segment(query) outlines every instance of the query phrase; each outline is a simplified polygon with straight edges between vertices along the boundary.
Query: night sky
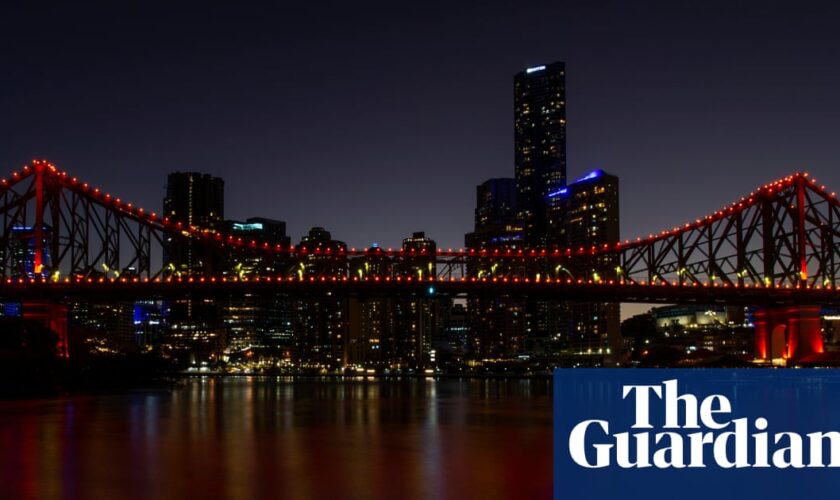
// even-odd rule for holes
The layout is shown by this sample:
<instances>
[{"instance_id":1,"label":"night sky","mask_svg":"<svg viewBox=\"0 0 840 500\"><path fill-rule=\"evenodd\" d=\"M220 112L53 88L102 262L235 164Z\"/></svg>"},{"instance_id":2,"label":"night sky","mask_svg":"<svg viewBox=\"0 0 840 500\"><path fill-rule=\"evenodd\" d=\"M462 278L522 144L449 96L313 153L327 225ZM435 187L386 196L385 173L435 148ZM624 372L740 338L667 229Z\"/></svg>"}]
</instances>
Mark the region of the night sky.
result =
<instances>
[{"instance_id":1,"label":"night sky","mask_svg":"<svg viewBox=\"0 0 840 500\"><path fill-rule=\"evenodd\" d=\"M569 179L574 179L597 167L621 176L622 236L629 238L668 228L711 212L765 182L798 170L807 170L832 189L840 190L840 43L839 16L824 5L802 2L728 2L580 2L562 3L351 2L299 2L292 6L217 2L209 6L115 8L109 5L0 7L0 170L4 176L34 157L46 158L79 177L150 210L161 210L166 174L179 169L206 172L226 179L226 218L261 216L286 220L294 242L312 225L321 225L352 246L395 246L412 231L424 230L443 247L460 247L472 225L475 185L490 177L513 176L512 77L523 68L560 59L567 62Z\"/></svg>"}]
</instances>

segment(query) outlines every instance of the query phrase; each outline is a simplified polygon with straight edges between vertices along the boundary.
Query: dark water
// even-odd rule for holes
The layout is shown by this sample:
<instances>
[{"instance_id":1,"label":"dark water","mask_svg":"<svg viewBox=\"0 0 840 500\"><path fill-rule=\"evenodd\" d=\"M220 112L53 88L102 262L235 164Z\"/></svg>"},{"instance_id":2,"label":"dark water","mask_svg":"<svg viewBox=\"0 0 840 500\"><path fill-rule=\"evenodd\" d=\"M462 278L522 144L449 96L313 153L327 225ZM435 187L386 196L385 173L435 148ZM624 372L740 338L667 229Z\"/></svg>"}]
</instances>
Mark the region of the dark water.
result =
<instances>
[{"instance_id":1,"label":"dark water","mask_svg":"<svg viewBox=\"0 0 840 500\"><path fill-rule=\"evenodd\" d=\"M174 389L29 401L0 401L0 498L62 498L97 499L171 498L200 500L210 498L364 499L369 498L474 498L478 499L551 498L551 413L549 380L507 380L293 381L279 378L195 378Z\"/></svg>"}]
</instances>

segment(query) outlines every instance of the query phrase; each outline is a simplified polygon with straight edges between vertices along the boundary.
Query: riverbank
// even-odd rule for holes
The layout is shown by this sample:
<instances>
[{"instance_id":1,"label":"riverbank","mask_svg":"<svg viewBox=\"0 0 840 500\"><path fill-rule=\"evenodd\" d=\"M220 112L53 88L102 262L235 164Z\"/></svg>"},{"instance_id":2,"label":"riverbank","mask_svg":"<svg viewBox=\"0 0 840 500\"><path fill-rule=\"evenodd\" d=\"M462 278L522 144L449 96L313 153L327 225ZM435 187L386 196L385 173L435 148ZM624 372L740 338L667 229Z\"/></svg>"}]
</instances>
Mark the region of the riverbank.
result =
<instances>
[{"instance_id":1,"label":"riverbank","mask_svg":"<svg viewBox=\"0 0 840 500\"><path fill-rule=\"evenodd\" d=\"M0 397L9 398L49 397L85 393L101 393L120 392L133 389L164 387L176 383L182 376L174 366L156 357L143 355L130 355L126 356L106 356L81 360L68 359L16 357L4 356L0 363Z\"/></svg>"}]
</instances>

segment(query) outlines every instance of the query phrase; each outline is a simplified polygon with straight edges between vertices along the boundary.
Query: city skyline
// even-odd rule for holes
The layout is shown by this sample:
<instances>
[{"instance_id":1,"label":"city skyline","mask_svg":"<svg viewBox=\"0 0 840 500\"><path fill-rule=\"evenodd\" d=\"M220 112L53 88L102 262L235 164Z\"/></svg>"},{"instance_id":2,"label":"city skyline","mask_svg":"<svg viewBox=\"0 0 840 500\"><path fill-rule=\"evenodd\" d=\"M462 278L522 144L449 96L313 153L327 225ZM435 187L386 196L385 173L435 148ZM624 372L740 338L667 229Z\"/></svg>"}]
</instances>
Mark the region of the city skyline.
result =
<instances>
[{"instance_id":1,"label":"city skyline","mask_svg":"<svg viewBox=\"0 0 840 500\"><path fill-rule=\"evenodd\" d=\"M12 170L33 157L43 157L140 205L159 208L166 173L177 170L206 172L225 179L230 194L228 218L242 220L257 215L287 221L293 241L314 226L323 226L351 246L396 246L407 233L424 230L443 247L462 247L462 235L471 229L474 187L488 178L509 176L513 166L512 75L534 65L559 60L567 62L569 180L601 167L622 177L622 240L668 228L729 202L765 180L807 170L827 185L839 185L832 162L837 152L830 126L840 107L833 93L840 75L823 67L830 60L831 14L814 24L807 10L789 12L777 3L759 9L742 6L716 12L688 6L620 7L601 17L583 7L568 6L561 17L511 12L512 7L488 6L480 17L460 6L447 19L432 21L425 12L401 15L385 10L351 29L338 21L341 11L325 17L321 26L304 6L292 13L302 26L282 25L288 30L262 29L284 17L275 8L219 6L202 10L176 9L163 15L153 7L126 14L110 24L96 23L112 11L52 9L36 16L24 8L5 7L3 40L11 49L8 69L18 77L4 82L1 163ZM214 62L200 55L186 39L204 40L220 31L229 34ZM289 42L303 28L325 35L320 42ZM43 33L36 41L21 36L35 20ZM87 38L67 36L92 24L99 28ZM423 35L425 25L438 28L442 36L434 41ZM225 73L214 70L216 63L238 61ZM653 203L671 206L671 210L650 210ZM333 48L347 41L338 61ZM93 57L86 50L92 42L100 48ZM185 27L178 23L192 16L198 21Z\"/></svg>"},{"instance_id":2,"label":"city skyline","mask_svg":"<svg viewBox=\"0 0 840 500\"><path fill-rule=\"evenodd\" d=\"M840 448L830 387L840 363L840 152L836 129L840 116L839 3L772 0L387 2L146 1L140 4L96 2L0 2L0 413L2 498L495 498L516 499L645 497L653 473L663 480L653 497L783 497L791 492L827 493L835 481L828 471L808 484L786 478L787 471L803 467L832 468Z\"/></svg>"}]
</instances>

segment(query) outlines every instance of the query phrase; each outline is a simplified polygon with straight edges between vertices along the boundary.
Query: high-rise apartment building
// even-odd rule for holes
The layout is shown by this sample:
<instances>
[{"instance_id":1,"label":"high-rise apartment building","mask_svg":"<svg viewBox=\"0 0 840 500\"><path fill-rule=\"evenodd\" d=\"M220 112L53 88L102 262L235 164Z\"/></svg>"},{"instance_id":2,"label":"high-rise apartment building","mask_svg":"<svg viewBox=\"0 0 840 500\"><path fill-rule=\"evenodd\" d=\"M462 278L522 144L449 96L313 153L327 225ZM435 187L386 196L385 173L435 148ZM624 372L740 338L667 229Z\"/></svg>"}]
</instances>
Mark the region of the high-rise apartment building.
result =
<instances>
[{"instance_id":1,"label":"high-rise apartment building","mask_svg":"<svg viewBox=\"0 0 840 500\"><path fill-rule=\"evenodd\" d=\"M549 242L557 247L578 248L613 244L619 241L619 178L596 169L567 186L548 194L549 205L547 216L549 223ZM565 309L555 324L556 333L569 352L576 355L598 357L606 360L615 359L622 351L619 303L593 303L575 302L564 305ZM619 279L615 256L605 255L585 264L571 264L575 267L567 270L574 276L585 280L602 281Z\"/></svg>"},{"instance_id":2,"label":"high-rise apartment building","mask_svg":"<svg viewBox=\"0 0 840 500\"><path fill-rule=\"evenodd\" d=\"M348 352L350 364L376 370L415 370L427 367L431 361L431 342L438 326L438 298L434 292L434 285L412 296L400 297L359 297L350 300L350 332ZM422 232L414 232L413 236L403 239L401 256L393 262L378 245L370 247L364 256L351 261L350 273L353 278L366 279L389 277L409 278L413 280L425 280L436 275L436 243Z\"/></svg>"},{"instance_id":3,"label":"high-rise apartment building","mask_svg":"<svg viewBox=\"0 0 840 500\"><path fill-rule=\"evenodd\" d=\"M294 299L293 306L294 357L299 367L304 368L333 370L347 365L348 318L348 302L346 298L334 296L330 291L321 295ZM298 245L299 252L303 255L294 272L298 277L304 278L326 276L347 276L348 267L345 242L332 239L331 234L323 228L314 226Z\"/></svg>"},{"instance_id":4,"label":"high-rise apartment building","mask_svg":"<svg viewBox=\"0 0 840 500\"><path fill-rule=\"evenodd\" d=\"M396 299L393 306L394 316L393 356L401 366L420 369L429 366L431 342L437 327L438 302L433 285L419 294L411 297ZM436 259L437 243L422 232L414 232L411 237L402 239L402 256L396 270L398 275L415 279L427 279L437 276Z\"/></svg>"},{"instance_id":5,"label":"high-rise apartment building","mask_svg":"<svg viewBox=\"0 0 840 500\"><path fill-rule=\"evenodd\" d=\"M466 246L470 248L516 248L521 245L522 235L522 227L516 222L516 180L512 178L494 178L486 181L476 187L476 205L474 217L474 231L466 235L465 240Z\"/></svg>"},{"instance_id":6,"label":"high-rise apartment building","mask_svg":"<svg viewBox=\"0 0 840 500\"><path fill-rule=\"evenodd\" d=\"M524 244L529 247L545 247L547 237L546 204L547 195L566 184L566 113L565 90L565 65L562 61L533 67L514 75L514 134L517 217L524 230Z\"/></svg>"},{"instance_id":7,"label":"high-rise apartment building","mask_svg":"<svg viewBox=\"0 0 840 500\"><path fill-rule=\"evenodd\" d=\"M373 370L381 370L389 367L389 343L393 330L393 318L391 308L392 298L382 297L354 297L349 299L349 311L348 364L358 368ZM384 249L374 244L366 251L364 256L351 261L349 271L352 279L367 280L381 279L385 276L392 276L393 270L391 258L386 255Z\"/></svg>"},{"instance_id":8,"label":"high-rise apartment building","mask_svg":"<svg viewBox=\"0 0 840 500\"><path fill-rule=\"evenodd\" d=\"M523 299L503 295L494 298L474 296L468 297L467 303L469 339L468 356L479 360L502 359L519 354L524 346L525 316L525 303ZM477 249L500 250L522 248L523 229L517 218L517 199L516 180L509 178L488 179L477 187L474 231L465 235L466 247ZM471 276L489 277L507 274L511 259L489 259L485 258L468 260L467 271Z\"/></svg>"},{"instance_id":9,"label":"high-rise apartment building","mask_svg":"<svg viewBox=\"0 0 840 500\"><path fill-rule=\"evenodd\" d=\"M548 239L547 204L547 195L566 184L566 128L565 65L562 61L528 68L514 76L514 155L516 186L517 220L522 227L522 245L527 248L544 248ZM545 341L549 334L549 312L552 304L543 300L527 300L522 308L524 337L532 343Z\"/></svg>"}]
</instances>

